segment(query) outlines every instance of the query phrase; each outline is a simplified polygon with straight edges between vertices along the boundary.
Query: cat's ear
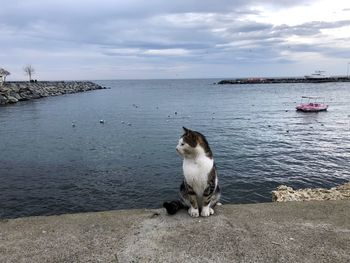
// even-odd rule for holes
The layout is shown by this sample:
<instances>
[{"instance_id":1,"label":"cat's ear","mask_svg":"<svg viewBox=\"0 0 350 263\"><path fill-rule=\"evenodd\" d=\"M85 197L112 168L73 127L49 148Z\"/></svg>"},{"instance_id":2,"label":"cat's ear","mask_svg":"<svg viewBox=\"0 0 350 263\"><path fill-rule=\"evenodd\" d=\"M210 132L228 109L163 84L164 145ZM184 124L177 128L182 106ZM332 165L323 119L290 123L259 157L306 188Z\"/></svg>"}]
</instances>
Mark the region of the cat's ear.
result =
<instances>
[{"instance_id":1,"label":"cat's ear","mask_svg":"<svg viewBox=\"0 0 350 263\"><path fill-rule=\"evenodd\" d=\"M183 127L183 129L185 133L186 134L190 132L190 130L185 127Z\"/></svg>"}]
</instances>

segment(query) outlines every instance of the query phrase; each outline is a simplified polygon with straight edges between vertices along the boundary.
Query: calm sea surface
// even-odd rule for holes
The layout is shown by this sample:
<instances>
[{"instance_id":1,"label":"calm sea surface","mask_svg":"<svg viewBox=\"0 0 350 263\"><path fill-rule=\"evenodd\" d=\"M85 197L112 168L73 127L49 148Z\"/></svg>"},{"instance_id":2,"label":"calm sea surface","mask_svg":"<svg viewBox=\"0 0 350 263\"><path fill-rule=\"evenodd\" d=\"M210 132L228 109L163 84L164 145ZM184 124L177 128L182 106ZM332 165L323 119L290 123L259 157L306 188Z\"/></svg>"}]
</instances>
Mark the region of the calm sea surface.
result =
<instances>
[{"instance_id":1,"label":"calm sea surface","mask_svg":"<svg viewBox=\"0 0 350 263\"><path fill-rule=\"evenodd\" d=\"M331 187L350 180L350 83L310 84L234 85L212 85L216 80L154 80L136 81L96 81L110 89L48 98L20 103L0 108L0 217L9 218L36 215L46 215L77 212L135 208L159 208L164 201L176 198L179 185L182 179L182 161L175 151L178 138L182 135L182 125L205 134L213 151L223 192L223 203L237 203L270 202L271 191L281 183L294 187ZM324 96L330 106L328 112L316 113L301 113L294 110L302 95ZM104 125L98 122L104 118ZM77 126L72 127L73 120Z\"/></svg>"}]
</instances>

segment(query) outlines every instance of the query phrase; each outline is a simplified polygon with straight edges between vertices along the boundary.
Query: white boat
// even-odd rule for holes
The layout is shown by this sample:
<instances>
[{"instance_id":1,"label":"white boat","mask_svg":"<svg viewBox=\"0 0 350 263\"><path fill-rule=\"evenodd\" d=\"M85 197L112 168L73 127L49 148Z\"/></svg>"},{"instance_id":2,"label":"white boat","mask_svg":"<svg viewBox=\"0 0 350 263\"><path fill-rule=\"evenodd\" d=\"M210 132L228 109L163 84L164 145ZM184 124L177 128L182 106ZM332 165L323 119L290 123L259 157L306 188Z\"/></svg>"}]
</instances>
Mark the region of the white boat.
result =
<instances>
[{"instance_id":1,"label":"white boat","mask_svg":"<svg viewBox=\"0 0 350 263\"><path fill-rule=\"evenodd\" d=\"M329 78L330 76L325 74L325 71L317 70L318 71L314 71L316 72L310 75L305 75L305 78L308 79L316 79Z\"/></svg>"}]
</instances>

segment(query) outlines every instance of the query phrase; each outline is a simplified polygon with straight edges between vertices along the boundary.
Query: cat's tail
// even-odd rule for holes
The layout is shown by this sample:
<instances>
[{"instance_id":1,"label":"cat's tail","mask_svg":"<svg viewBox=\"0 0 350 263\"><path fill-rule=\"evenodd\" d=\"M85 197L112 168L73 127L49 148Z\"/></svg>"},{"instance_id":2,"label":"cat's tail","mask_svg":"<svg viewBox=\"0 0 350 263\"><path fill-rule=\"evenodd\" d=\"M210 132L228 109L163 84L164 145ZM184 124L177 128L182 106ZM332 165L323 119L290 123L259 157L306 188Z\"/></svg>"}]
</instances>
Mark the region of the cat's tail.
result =
<instances>
[{"instance_id":1,"label":"cat's tail","mask_svg":"<svg viewBox=\"0 0 350 263\"><path fill-rule=\"evenodd\" d=\"M163 207L166 208L167 212L169 215L173 215L178 211L183 208L184 208L184 206L181 201L177 200L176 201L166 202L163 203Z\"/></svg>"}]
</instances>

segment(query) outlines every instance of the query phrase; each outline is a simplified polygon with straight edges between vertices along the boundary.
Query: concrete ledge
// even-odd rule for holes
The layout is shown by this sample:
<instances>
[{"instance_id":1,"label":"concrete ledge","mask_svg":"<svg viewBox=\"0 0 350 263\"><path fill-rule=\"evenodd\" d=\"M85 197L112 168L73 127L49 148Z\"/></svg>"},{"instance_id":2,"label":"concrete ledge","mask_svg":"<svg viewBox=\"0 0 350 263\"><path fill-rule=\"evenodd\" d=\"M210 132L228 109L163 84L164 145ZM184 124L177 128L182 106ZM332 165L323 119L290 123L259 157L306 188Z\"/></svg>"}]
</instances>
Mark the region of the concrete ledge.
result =
<instances>
[{"instance_id":1,"label":"concrete ledge","mask_svg":"<svg viewBox=\"0 0 350 263\"><path fill-rule=\"evenodd\" d=\"M194 262L350 262L350 201L311 201L306 202L272 203L244 205L226 205L216 208L216 214L208 218L191 218L184 211L174 216L168 216L163 209L155 210L136 210L101 212L42 217L34 217L5 220L0 221L0 262Z\"/></svg>"}]
</instances>

